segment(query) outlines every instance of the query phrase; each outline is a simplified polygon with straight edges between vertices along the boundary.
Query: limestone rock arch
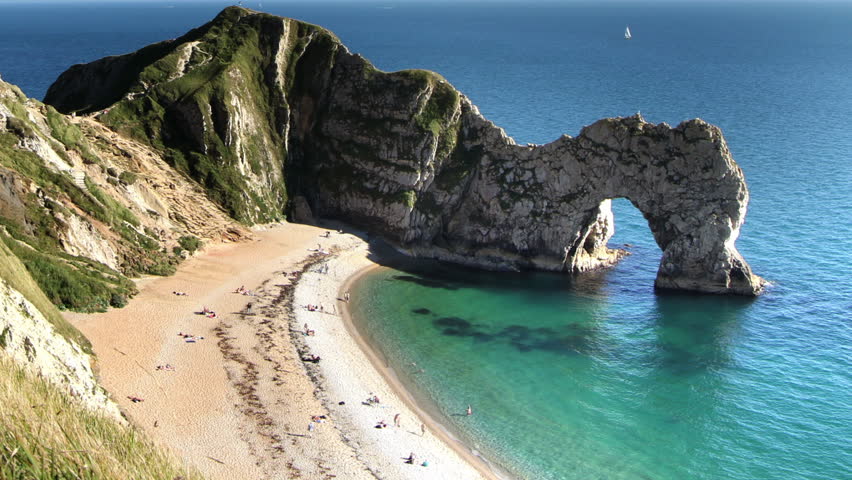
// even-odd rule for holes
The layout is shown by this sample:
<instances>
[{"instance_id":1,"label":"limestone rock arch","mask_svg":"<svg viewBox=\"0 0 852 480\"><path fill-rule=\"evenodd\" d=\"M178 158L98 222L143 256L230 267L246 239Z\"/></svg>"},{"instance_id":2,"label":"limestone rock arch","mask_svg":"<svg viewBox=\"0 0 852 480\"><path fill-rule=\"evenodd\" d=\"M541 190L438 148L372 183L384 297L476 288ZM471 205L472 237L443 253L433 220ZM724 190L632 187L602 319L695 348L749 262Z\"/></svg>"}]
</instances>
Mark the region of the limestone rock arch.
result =
<instances>
[{"instance_id":1,"label":"limestone rock arch","mask_svg":"<svg viewBox=\"0 0 852 480\"><path fill-rule=\"evenodd\" d=\"M513 259L515 265L557 270L582 271L613 263L620 254L605 246L614 231L609 199L625 197L642 212L663 254L655 283L657 288L754 295L760 292L765 282L753 273L734 245L744 220L749 196L743 173L735 163L719 129L699 119L687 121L674 128L647 123L638 114L632 117L601 120L583 129L577 138L565 136L545 146L518 146L489 122L473 117L467 119L465 148L481 151L480 165L465 197L441 234L450 251L472 258L483 257L482 253L503 251L502 257Z\"/></svg>"},{"instance_id":2,"label":"limestone rock arch","mask_svg":"<svg viewBox=\"0 0 852 480\"><path fill-rule=\"evenodd\" d=\"M698 119L674 127L647 123L639 116L601 120L583 129L576 138L564 136L546 145L518 145L438 73L419 70L381 72L361 56L351 53L333 34L317 26L231 6L206 25L176 39L152 45L137 52L72 67L52 85L45 100L63 112L110 110L98 118L110 127L165 150L186 173L196 175L209 194L239 220L249 223L277 220L286 213L297 220L324 217L338 218L389 240L410 253L495 269L531 268L578 272L614 263L620 253L605 246L613 231L609 198L627 197L644 215L663 254L656 282L657 287L718 293L757 294L764 285L733 246L745 218L748 194L743 174L731 156L719 129ZM204 52L193 62L186 52Z\"/></svg>"}]
</instances>

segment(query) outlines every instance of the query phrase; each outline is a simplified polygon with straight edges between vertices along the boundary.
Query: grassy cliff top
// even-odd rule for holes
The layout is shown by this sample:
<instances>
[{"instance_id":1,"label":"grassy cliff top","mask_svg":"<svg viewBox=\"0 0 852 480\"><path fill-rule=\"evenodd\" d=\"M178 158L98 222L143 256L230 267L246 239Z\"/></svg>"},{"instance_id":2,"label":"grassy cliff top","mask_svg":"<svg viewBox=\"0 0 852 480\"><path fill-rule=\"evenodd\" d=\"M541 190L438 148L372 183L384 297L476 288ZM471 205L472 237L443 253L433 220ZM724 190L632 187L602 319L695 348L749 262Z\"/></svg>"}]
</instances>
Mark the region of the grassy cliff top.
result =
<instances>
[{"instance_id":1,"label":"grassy cliff top","mask_svg":"<svg viewBox=\"0 0 852 480\"><path fill-rule=\"evenodd\" d=\"M280 29L283 21L291 22L297 31L313 34L320 34L339 44L339 39L331 32L321 27L296 20L259 12L236 6L231 6L224 9L211 21L175 39L159 42L127 54L107 57L87 64L74 65L61 75L49 88L44 101L64 113L90 113L102 110L131 95L144 93L155 85L173 80L181 76L178 67L189 68L203 66L203 75L193 75L192 81L175 85L174 99L189 94L233 64L246 61L246 49L242 48L247 42L257 48L256 39L260 33ZM189 58L181 65L182 47L188 44L200 44L204 46L195 58Z\"/></svg>"}]
</instances>

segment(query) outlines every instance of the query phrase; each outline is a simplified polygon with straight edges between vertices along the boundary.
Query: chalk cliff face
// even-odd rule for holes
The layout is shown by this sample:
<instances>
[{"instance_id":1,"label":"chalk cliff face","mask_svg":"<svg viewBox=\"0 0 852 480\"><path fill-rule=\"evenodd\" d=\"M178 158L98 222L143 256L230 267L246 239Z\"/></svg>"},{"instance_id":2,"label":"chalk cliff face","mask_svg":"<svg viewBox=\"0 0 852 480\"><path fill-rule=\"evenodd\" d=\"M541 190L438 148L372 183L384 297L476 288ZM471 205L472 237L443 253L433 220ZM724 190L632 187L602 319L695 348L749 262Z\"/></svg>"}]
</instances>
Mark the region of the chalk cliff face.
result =
<instances>
[{"instance_id":1,"label":"chalk cliff face","mask_svg":"<svg viewBox=\"0 0 852 480\"><path fill-rule=\"evenodd\" d=\"M247 232L232 220L194 183L178 173L146 146L120 136L88 118L70 118L35 100L26 98L18 88L0 80L0 239L22 260L53 302L64 308L86 311L104 310L108 305L119 306L136 291L133 283L125 277L142 273L169 274L183 257L174 251L181 237L198 237L218 240L239 238Z\"/></svg>"},{"instance_id":2,"label":"chalk cliff face","mask_svg":"<svg viewBox=\"0 0 852 480\"><path fill-rule=\"evenodd\" d=\"M731 157L720 130L697 119L675 127L647 124L640 116L603 120L583 129L576 138L565 136L547 145L520 146L482 116L468 100L437 74L418 70L384 73L348 50L328 30L295 21L230 6L211 22L179 38L127 55L72 67L51 87L45 100L61 111L88 113L109 109L98 118L109 127L148 143L174 166L198 180L231 215L247 223L279 219L283 216L340 218L379 234L411 253L492 268L533 268L577 272L612 264L622 253L605 247L614 229L609 199L627 197L645 216L663 255L656 283L658 287L718 293L757 294L763 285L733 246L747 210L748 194L743 175Z\"/></svg>"},{"instance_id":3,"label":"chalk cliff face","mask_svg":"<svg viewBox=\"0 0 852 480\"><path fill-rule=\"evenodd\" d=\"M91 364L91 358L83 348L89 346L76 329L67 324L29 276L24 266L1 241L0 244L0 356L8 357L56 385L89 409L100 412L117 420L121 418L116 404L111 401L106 393L97 383Z\"/></svg>"},{"instance_id":4,"label":"chalk cliff face","mask_svg":"<svg viewBox=\"0 0 852 480\"><path fill-rule=\"evenodd\" d=\"M0 80L0 359L8 357L32 373L52 383L87 408L123 422L116 406L96 381L89 341L63 318L55 306L78 311L98 311L121 306L137 289L128 277L142 273L169 274L184 255L174 250L184 236L214 240L237 240L249 232L226 215L199 186L166 164L158 154L140 143L124 138L89 118L72 118L26 96L16 87ZM3 412L15 417L15 411Z\"/></svg>"}]
</instances>

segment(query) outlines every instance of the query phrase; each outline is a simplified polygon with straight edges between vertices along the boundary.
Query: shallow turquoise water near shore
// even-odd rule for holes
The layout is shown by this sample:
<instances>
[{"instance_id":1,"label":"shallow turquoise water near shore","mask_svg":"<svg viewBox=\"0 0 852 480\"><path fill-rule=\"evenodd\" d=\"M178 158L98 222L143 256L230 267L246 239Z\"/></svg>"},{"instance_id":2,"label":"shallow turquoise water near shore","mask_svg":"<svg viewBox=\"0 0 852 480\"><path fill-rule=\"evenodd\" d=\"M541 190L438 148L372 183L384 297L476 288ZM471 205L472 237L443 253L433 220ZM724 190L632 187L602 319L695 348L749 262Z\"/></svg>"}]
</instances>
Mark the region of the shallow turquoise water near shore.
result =
<instances>
[{"instance_id":1,"label":"shallow turquoise water near shore","mask_svg":"<svg viewBox=\"0 0 852 480\"><path fill-rule=\"evenodd\" d=\"M852 428L852 281L852 127L852 6L848 3L745 2L593 3L292 3L264 1L265 10L328 26L351 47L386 70L416 67L439 71L519 142L547 142L602 117L642 113L649 121L675 123L697 116L720 126L749 183L751 202L738 247L757 273L775 283L766 295L755 300L681 295L658 295L651 289L659 253L641 216L625 201L616 202L616 245L630 243L633 254L613 270L572 282L563 276L537 273L493 274L426 263L376 273L358 284L352 307L372 339L414 392L429 398L470 445L488 453L521 477L560 479L850 479ZM150 2L140 3L0 3L0 75L37 98L69 64L127 52L159 40L175 37L213 17L227 2ZM629 23L634 39L625 43L620 34ZM474 416L458 416L470 402Z\"/></svg>"},{"instance_id":2,"label":"shallow turquoise water near shore","mask_svg":"<svg viewBox=\"0 0 852 480\"><path fill-rule=\"evenodd\" d=\"M514 53L505 72L523 86L522 101L510 100L519 90L476 75L464 76L483 112L520 141L545 142L555 138L554 118L574 118L585 124L600 116L641 112L650 120L675 122L696 115L722 126L732 152L744 170L752 194L749 212L738 246L757 273L774 282L767 294L757 299L655 294L652 288L659 252L642 217L626 200L616 201L616 245L630 243L633 254L614 269L573 283L562 276L537 273L494 274L425 263L398 270L381 270L360 282L354 307L361 325L392 366L401 371L411 389L429 400L467 443L488 454L524 478L569 479L852 479L852 369L852 289L848 269L852 262L852 195L852 97L850 40L836 28L842 18L852 22L849 5L773 5L774 20L760 21L767 5L670 6L665 10L651 8L639 29L655 36L641 45L610 39L581 39L573 46L542 47L541 59L496 41ZM522 43L547 45L566 33L543 19ZM603 6L578 15L594 26L613 13ZM474 417L459 416L469 402L474 405ZM773 30L795 32L795 37L772 35ZM523 29L523 25L505 23L504 29Z\"/></svg>"},{"instance_id":3,"label":"shallow turquoise water near shore","mask_svg":"<svg viewBox=\"0 0 852 480\"><path fill-rule=\"evenodd\" d=\"M814 323L802 325L788 315L773 315L773 297L757 300L653 294L647 282L653 280L653 269L646 268L634 256L606 275L572 284L559 276L539 273L494 275L437 265L419 265L414 269L383 269L360 282L352 306L366 334L418 395L431 397L448 422L474 448L495 455L524 478L845 478L849 471L849 375L843 360L848 359L848 327L841 316L817 324L822 333L813 335ZM468 402L475 407L473 417L461 416Z\"/></svg>"}]
</instances>

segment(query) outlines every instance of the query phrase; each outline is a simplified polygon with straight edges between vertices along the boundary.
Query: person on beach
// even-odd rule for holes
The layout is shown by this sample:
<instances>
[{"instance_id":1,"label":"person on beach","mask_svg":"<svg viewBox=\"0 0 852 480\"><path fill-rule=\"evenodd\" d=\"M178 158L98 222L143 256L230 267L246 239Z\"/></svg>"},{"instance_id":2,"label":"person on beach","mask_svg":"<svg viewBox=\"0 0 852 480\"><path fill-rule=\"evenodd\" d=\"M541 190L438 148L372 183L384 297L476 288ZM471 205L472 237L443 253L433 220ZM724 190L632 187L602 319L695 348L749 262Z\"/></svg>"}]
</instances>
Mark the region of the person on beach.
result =
<instances>
[{"instance_id":1,"label":"person on beach","mask_svg":"<svg viewBox=\"0 0 852 480\"><path fill-rule=\"evenodd\" d=\"M412 451L409 456L405 460L407 464L414 464L416 457L414 453Z\"/></svg>"},{"instance_id":2,"label":"person on beach","mask_svg":"<svg viewBox=\"0 0 852 480\"><path fill-rule=\"evenodd\" d=\"M319 363L321 359L319 355L314 355L312 354L302 358L303 361L308 362L315 363L315 364Z\"/></svg>"},{"instance_id":3,"label":"person on beach","mask_svg":"<svg viewBox=\"0 0 852 480\"><path fill-rule=\"evenodd\" d=\"M421 436L425 436L426 431L426 427L425 424L421 423L421 427L420 425L421 431Z\"/></svg>"},{"instance_id":4,"label":"person on beach","mask_svg":"<svg viewBox=\"0 0 852 480\"><path fill-rule=\"evenodd\" d=\"M394 423L395 427L399 427L401 426L401 422L400 420L401 416L398 412L394 417Z\"/></svg>"},{"instance_id":5,"label":"person on beach","mask_svg":"<svg viewBox=\"0 0 852 480\"><path fill-rule=\"evenodd\" d=\"M469 416L473 414L473 412L470 404L469 404L466 410L466 415Z\"/></svg>"}]
</instances>

